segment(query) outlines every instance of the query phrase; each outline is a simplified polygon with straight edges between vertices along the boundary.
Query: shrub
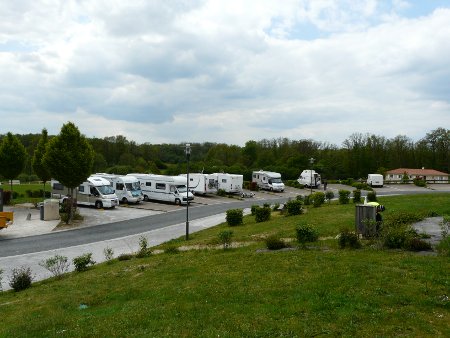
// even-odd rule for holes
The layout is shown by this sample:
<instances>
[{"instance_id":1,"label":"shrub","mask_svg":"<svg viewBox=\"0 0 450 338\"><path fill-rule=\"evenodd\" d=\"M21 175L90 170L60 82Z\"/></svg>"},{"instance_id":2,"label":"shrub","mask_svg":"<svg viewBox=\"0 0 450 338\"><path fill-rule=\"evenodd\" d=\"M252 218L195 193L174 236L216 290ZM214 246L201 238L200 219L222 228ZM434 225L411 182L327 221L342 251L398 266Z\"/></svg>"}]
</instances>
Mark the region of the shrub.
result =
<instances>
[{"instance_id":1,"label":"shrub","mask_svg":"<svg viewBox=\"0 0 450 338\"><path fill-rule=\"evenodd\" d=\"M171 245L169 246L164 249L164 253L171 254L176 254L180 252L179 248L177 246Z\"/></svg>"},{"instance_id":2,"label":"shrub","mask_svg":"<svg viewBox=\"0 0 450 338\"><path fill-rule=\"evenodd\" d=\"M426 187L426 181L423 179L415 178L413 181L414 185L418 186L419 187Z\"/></svg>"},{"instance_id":3,"label":"shrub","mask_svg":"<svg viewBox=\"0 0 450 338\"><path fill-rule=\"evenodd\" d=\"M416 212L400 211L402 212L398 211L386 215L384 221L384 225L388 227L396 227L410 224L421 221L424 217L420 213Z\"/></svg>"},{"instance_id":4,"label":"shrub","mask_svg":"<svg viewBox=\"0 0 450 338\"><path fill-rule=\"evenodd\" d=\"M428 251L432 249L431 244L420 238L416 237L407 238L405 242L405 249L412 251Z\"/></svg>"},{"instance_id":5,"label":"shrub","mask_svg":"<svg viewBox=\"0 0 450 338\"><path fill-rule=\"evenodd\" d=\"M328 191L325 193L325 197L329 204L330 204L332 199L334 198L334 194L333 191Z\"/></svg>"},{"instance_id":6,"label":"shrub","mask_svg":"<svg viewBox=\"0 0 450 338\"><path fill-rule=\"evenodd\" d=\"M349 230L350 229L342 229L339 235L338 242L340 248L343 249L348 246L349 247L353 249L357 249L361 247L361 244L358 237L358 234Z\"/></svg>"},{"instance_id":7,"label":"shrub","mask_svg":"<svg viewBox=\"0 0 450 338\"><path fill-rule=\"evenodd\" d=\"M224 250L231 246L232 240L233 231L227 230L223 230L225 231L221 231L218 235L219 242L223 245L223 248Z\"/></svg>"},{"instance_id":8,"label":"shrub","mask_svg":"<svg viewBox=\"0 0 450 338\"><path fill-rule=\"evenodd\" d=\"M300 224L296 229L296 237L299 243L303 245L303 247L306 243L313 242L317 241L319 236L318 233L311 225L307 224Z\"/></svg>"},{"instance_id":9,"label":"shrub","mask_svg":"<svg viewBox=\"0 0 450 338\"><path fill-rule=\"evenodd\" d=\"M353 191L353 203L361 203L361 190L357 190L359 189Z\"/></svg>"},{"instance_id":10,"label":"shrub","mask_svg":"<svg viewBox=\"0 0 450 338\"><path fill-rule=\"evenodd\" d=\"M73 258L73 263L75 267L75 271L80 272L86 271L90 265L91 266L94 265L96 262L92 260L92 253L86 253L77 257Z\"/></svg>"},{"instance_id":11,"label":"shrub","mask_svg":"<svg viewBox=\"0 0 450 338\"><path fill-rule=\"evenodd\" d=\"M252 205L251 208L251 214L253 217L256 213L256 210L260 208L260 206L258 205Z\"/></svg>"},{"instance_id":12,"label":"shrub","mask_svg":"<svg viewBox=\"0 0 450 338\"><path fill-rule=\"evenodd\" d=\"M59 255L56 255L52 257L47 259L40 262L39 265L43 267L52 273L53 276L59 278L65 273L68 271L70 263L68 261L68 257Z\"/></svg>"},{"instance_id":13,"label":"shrub","mask_svg":"<svg viewBox=\"0 0 450 338\"><path fill-rule=\"evenodd\" d=\"M122 254L118 256L118 260L121 261L130 260L134 257L133 256L132 254Z\"/></svg>"},{"instance_id":14,"label":"shrub","mask_svg":"<svg viewBox=\"0 0 450 338\"><path fill-rule=\"evenodd\" d=\"M271 214L271 209L272 208L264 206L266 207L256 209L255 216L255 220L257 223L266 221L270 220Z\"/></svg>"},{"instance_id":15,"label":"shrub","mask_svg":"<svg viewBox=\"0 0 450 338\"><path fill-rule=\"evenodd\" d=\"M339 195L339 203L342 204L348 204L349 202L349 197L351 192L350 191L341 189L341 190L338 191Z\"/></svg>"},{"instance_id":16,"label":"shrub","mask_svg":"<svg viewBox=\"0 0 450 338\"><path fill-rule=\"evenodd\" d=\"M277 211L280 210L280 203L275 203L272 208L273 211Z\"/></svg>"},{"instance_id":17,"label":"shrub","mask_svg":"<svg viewBox=\"0 0 450 338\"><path fill-rule=\"evenodd\" d=\"M218 189L217 195L220 196L224 197L225 196L227 195L226 191L223 189Z\"/></svg>"},{"instance_id":18,"label":"shrub","mask_svg":"<svg viewBox=\"0 0 450 338\"><path fill-rule=\"evenodd\" d=\"M286 247L287 246L285 242L276 235L271 235L265 238L265 242L267 249L272 250L278 250Z\"/></svg>"},{"instance_id":19,"label":"shrub","mask_svg":"<svg viewBox=\"0 0 450 338\"><path fill-rule=\"evenodd\" d=\"M371 191L367 193L367 198L368 202L376 202L377 200L376 192L375 191Z\"/></svg>"},{"instance_id":20,"label":"shrub","mask_svg":"<svg viewBox=\"0 0 450 338\"><path fill-rule=\"evenodd\" d=\"M9 285L16 292L24 290L30 287L32 283L33 278L31 270L29 267L22 267L20 268L15 268L12 270L12 274L10 277Z\"/></svg>"},{"instance_id":21,"label":"shrub","mask_svg":"<svg viewBox=\"0 0 450 338\"><path fill-rule=\"evenodd\" d=\"M139 238L139 250L136 254L137 259L138 258L142 258L150 256L152 252L150 248L148 248L148 241L146 237L142 235Z\"/></svg>"},{"instance_id":22,"label":"shrub","mask_svg":"<svg viewBox=\"0 0 450 338\"><path fill-rule=\"evenodd\" d=\"M305 199L304 195L297 195L296 198L296 200L300 200L298 201L304 202L304 197Z\"/></svg>"},{"instance_id":23,"label":"shrub","mask_svg":"<svg viewBox=\"0 0 450 338\"><path fill-rule=\"evenodd\" d=\"M107 262L111 262L114 256L114 252L112 248L108 247L105 247L103 251L105 258L105 259Z\"/></svg>"},{"instance_id":24,"label":"shrub","mask_svg":"<svg viewBox=\"0 0 450 338\"><path fill-rule=\"evenodd\" d=\"M302 206L302 201L298 200L290 200L286 202L286 208L288 215L298 215L302 214L303 211Z\"/></svg>"},{"instance_id":25,"label":"shrub","mask_svg":"<svg viewBox=\"0 0 450 338\"><path fill-rule=\"evenodd\" d=\"M313 202L312 201L311 195L306 195L303 197L303 201L304 205L309 205Z\"/></svg>"},{"instance_id":26,"label":"shrub","mask_svg":"<svg viewBox=\"0 0 450 338\"><path fill-rule=\"evenodd\" d=\"M243 223L243 210L241 209L228 209L226 213L226 220L229 226L233 226L242 225Z\"/></svg>"},{"instance_id":27,"label":"shrub","mask_svg":"<svg viewBox=\"0 0 450 338\"><path fill-rule=\"evenodd\" d=\"M312 203L314 207L320 207L325 201L325 194L322 192L316 192L311 195L310 194L310 199L312 199Z\"/></svg>"}]
</instances>

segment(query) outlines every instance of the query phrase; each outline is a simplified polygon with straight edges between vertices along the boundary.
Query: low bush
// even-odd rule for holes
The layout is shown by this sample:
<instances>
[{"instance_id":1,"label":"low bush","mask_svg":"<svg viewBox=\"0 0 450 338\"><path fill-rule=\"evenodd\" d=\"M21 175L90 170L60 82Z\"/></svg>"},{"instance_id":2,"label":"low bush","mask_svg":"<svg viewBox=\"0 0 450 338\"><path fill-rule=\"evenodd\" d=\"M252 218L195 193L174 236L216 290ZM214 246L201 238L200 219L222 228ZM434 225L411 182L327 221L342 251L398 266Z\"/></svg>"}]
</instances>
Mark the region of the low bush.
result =
<instances>
[{"instance_id":1,"label":"low bush","mask_svg":"<svg viewBox=\"0 0 450 338\"><path fill-rule=\"evenodd\" d=\"M303 224L298 225L296 229L296 237L299 243L304 246L306 243L313 242L317 241L319 236L317 231L310 225L305 223L301 223Z\"/></svg>"},{"instance_id":2,"label":"low bush","mask_svg":"<svg viewBox=\"0 0 450 338\"><path fill-rule=\"evenodd\" d=\"M105 247L103 251L105 259L107 262L111 262L114 257L114 252L112 248L108 247Z\"/></svg>"},{"instance_id":3,"label":"low bush","mask_svg":"<svg viewBox=\"0 0 450 338\"><path fill-rule=\"evenodd\" d=\"M21 267L19 268L15 268L12 270L12 274L10 277L9 285L16 292L24 290L30 287L34 278L32 275L31 269L28 267Z\"/></svg>"},{"instance_id":4,"label":"low bush","mask_svg":"<svg viewBox=\"0 0 450 338\"><path fill-rule=\"evenodd\" d=\"M258 205L252 205L251 208L251 215L254 216L255 216L256 212L256 210L260 208L260 206Z\"/></svg>"},{"instance_id":5,"label":"low bush","mask_svg":"<svg viewBox=\"0 0 450 338\"><path fill-rule=\"evenodd\" d=\"M226 191L223 189L218 189L217 195L223 197L227 195Z\"/></svg>"},{"instance_id":6,"label":"low bush","mask_svg":"<svg viewBox=\"0 0 450 338\"><path fill-rule=\"evenodd\" d=\"M54 277L59 278L65 273L69 270L70 263L68 261L68 257L59 255L56 255L52 257L47 259L40 262L39 265L51 272Z\"/></svg>"},{"instance_id":7,"label":"low bush","mask_svg":"<svg viewBox=\"0 0 450 338\"><path fill-rule=\"evenodd\" d=\"M322 192L316 192L311 195L310 194L310 199L312 199L312 203L313 207L320 207L323 203L324 205L325 199L325 194Z\"/></svg>"},{"instance_id":8,"label":"low bush","mask_svg":"<svg viewBox=\"0 0 450 338\"><path fill-rule=\"evenodd\" d=\"M122 261L131 260L134 256L132 254L128 254L124 253L125 254L121 254L116 258L120 261Z\"/></svg>"},{"instance_id":9,"label":"low bush","mask_svg":"<svg viewBox=\"0 0 450 338\"><path fill-rule=\"evenodd\" d=\"M255 220L257 223L262 222L264 222L270 220L271 214L271 208L266 206L262 207L264 208L260 208L256 209L255 214Z\"/></svg>"},{"instance_id":10,"label":"low bush","mask_svg":"<svg viewBox=\"0 0 450 338\"><path fill-rule=\"evenodd\" d=\"M303 204L306 205L310 205L312 202L311 194L309 195L305 195L303 198Z\"/></svg>"},{"instance_id":11,"label":"low bush","mask_svg":"<svg viewBox=\"0 0 450 338\"><path fill-rule=\"evenodd\" d=\"M361 203L361 190L358 189L353 191L353 203Z\"/></svg>"},{"instance_id":12,"label":"low bush","mask_svg":"<svg viewBox=\"0 0 450 338\"><path fill-rule=\"evenodd\" d=\"M439 255L447 257L450 257L450 236L446 236L448 237L445 237L437 244L436 249Z\"/></svg>"},{"instance_id":13,"label":"low bush","mask_svg":"<svg viewBox=\"0 0 450 338\"><path fill-rule=\"evenodd\" d=\"M426 187L427 185L425 180L424 179L420 179L416 178L413 181L414 185L418 186L419 187Z\"/></svg>"},{"instance_id":14,"label":"low bush","mask_svg":"<svg viewBox=\"0 0 450 338\"><path fill-rule=\"evenodd\" d=\"M286 243L280 238L276 235L269 235L269 236L265 238L265 244L267 249L272 250L278 250L287 247Z\"/></svg>"},{"instance_id":15,"label":"low bush","mask_svg":"<svg viewBox=\"0 0 450 338\"><path fill-rule=\"evenodd\" d=\"M331 201L335 196L334 197L334 192L332 191L328 191L325 193L325 197L329 204L331 203Z\"/></svg>"},{"instance_id":16,"label":"low bush","mask_svg":"<svg viewBox=\"0 0 450 338\"><path fill-rule=\"evenodd\" d=\"M89 267L90 266L94 265L96 262L92 260L92 253L86 253L77 257L73 258L73 263L75 267L75 271L80 272L86 271Z\"/></svg>"},{"instance_id":17,"label":"low bush","mask_svg":"<svg viewBox=\"0 0 450 338\"><path fill-rule=\"evenodd\" d=\"M287 214L291 216L294 215L298 215L302 214L303 210L302 205L302 201L298 200L288 200L285 205L287 212Z\"/></svg>"},{"instance_id":18,"label":"low bush","mask_svg":"<svg viewBox=\"0 0 450 338\"><path fill-rule=\"evenodd\" d=\"M179 248L177 246L173 245L170 245L164 249L164 253L169 254L176 254L180 252Z\"/></svg>"},{"instance_id":19,"label":"low bush","mask_svg":"<svg viewBox=\"0 0 450 338\"><path fill-rule=\"evenodd\" d=\"M418 237L409 237L405 242L405 249L409 250L410 251L428 251L432 249L432 248L431 244L422 239Z\"/></svg>"},{"instance_id":20,"label":"low bush","mask_svg":"<svg viewBox=\"0 0 450 338\"><path fill-rule=\"evenodd\" d=\"M367 193L367 198L368 202L376 202L377 200L376 192L375 191L371 191Z\"/></svg>"},{"instance_id":21,"label":"low bush","mask_svg":"<svg viewBox=\"0 0 450 338\"><path fill-rule=\"evenodd\" d=\"M151 255L152 251L148 246L148 241L146 237L142 235L139 238L139 250L136 254L137 259L138 258L142 258L147 257Z\"/></svg>"},{"instance_id":22,"label":"low bush","mask_svg":"<svg viewBox=\"0 0 450 338\"><path fill-rule=\"evenodd\" d=\"M229 226L233 226L242 225L243 223L243 210L241 209L230 209L226 211L226 221Z\"/></svg>"},{"instance_id":23,"label":"low bush","mask_svg":"<svg viewBox=\"0 0 450 338\"><path fill-rule=\"evenodd\" d=\"M342 229L340 232L338 240L339 247L342 249L348 247L352 249L357 249L361 247L361 243L360 241L357 233L353 232L348 229Z\"/></svg>"},{"instance_id":24,"label":"low bush","mask_svg":"<svg viewBox=\"0 0 450 338\"><path fill-rule=\"evenodd\" d=\"M277 211L280 210L280 203L275 203L272 208L273 211Z\"/></svg>"},{"instance_id":25,"label":"low bush","mask_svg":"<svg viewBox=\"0 0 450 338\"><path fill-rule=\"evenodd\" d=\"M233 231L227 230L223 230L225 231L221 231L218 235L219 242L223 245L223 248L224 250L231 246L232 240Z\"/></svg>"},{"instance_id":26,"label":"low bush","mask_svg":"<svg viewBox=\"0 0 450 338\"><path fill-rule=\"evenodd\" d=\"M341 190L338 191L339 195L339 203L342 204L348 204L350 199L349 197L351 192L350 191L341 189Z\"/></svg>"}]
</instances>

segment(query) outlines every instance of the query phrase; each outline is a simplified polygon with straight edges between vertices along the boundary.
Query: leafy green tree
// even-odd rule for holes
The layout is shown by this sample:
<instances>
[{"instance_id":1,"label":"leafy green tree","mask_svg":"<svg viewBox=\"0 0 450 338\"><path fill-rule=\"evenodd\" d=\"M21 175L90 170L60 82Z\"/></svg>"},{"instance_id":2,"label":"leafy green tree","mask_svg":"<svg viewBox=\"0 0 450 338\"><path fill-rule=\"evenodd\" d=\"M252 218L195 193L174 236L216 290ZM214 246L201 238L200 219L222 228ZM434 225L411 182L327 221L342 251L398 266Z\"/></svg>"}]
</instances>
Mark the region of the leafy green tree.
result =
<instances>
[{"instance_id":1,"label":"leafy green tree","mask_svg":"<svg viewBox=\"0 0 450 338\"><path fill-rule=\"evenodd\" d=\"M18 176L22 171L25 165L26 161L26 149L17 137L10 132L8 132L6 136L2 141L0 145L0 174L6 179L10 180L11 192L12 190L12 180Z\"/></svg>"},{"instance_id":2,"label":"leafy green tree","mask_svg":"<svg viewBox=\"0 0 450 338\"><path fill-rule=\"evenodd\" d=\"M67 221L68 223L72 220L73 192L74 189L88 178L92 171L95 153L92 147L85 137L81 135L77 127L71 121L61 127L60 134L48 142L47 150L43 158L43 163L47 168L51 174L51 176L69 189L69 216Z\"/></svg>"},{"instance_id":3,"label":"leafy green tree","mask_svg":"<svg viewBox=\"0 0 450 338\"><path fill-rule=\"evenodd\" d=\"M44 155L46 151L46 146L48 142L48 133L45 127L42 131L42 135L34 152L32 160L32 167L36 175L43 181L43 185L44 197L45 199L45 183L51 179L51 175L47 168L42 161Z\"/></svg>"}]
</instances>

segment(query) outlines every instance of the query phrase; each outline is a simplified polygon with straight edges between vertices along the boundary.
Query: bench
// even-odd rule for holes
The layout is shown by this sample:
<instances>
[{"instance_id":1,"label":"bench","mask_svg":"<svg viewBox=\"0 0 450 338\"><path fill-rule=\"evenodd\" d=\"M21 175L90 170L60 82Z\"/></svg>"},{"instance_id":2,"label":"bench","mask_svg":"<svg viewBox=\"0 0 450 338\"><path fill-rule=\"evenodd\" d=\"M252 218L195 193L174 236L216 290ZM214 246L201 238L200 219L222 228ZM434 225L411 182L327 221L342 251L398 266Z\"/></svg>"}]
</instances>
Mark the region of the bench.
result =
<instances>
[{"instance_id":1,"label":"bench","mask_svg":"<svg viewBox=\"0 0 450 338\"><path fill-rule=\"evenodd\" d=\"M12 224L14 219L14 215L13 212L0 212L0 228L5 228Z\"/></svg>"}]
</instances>

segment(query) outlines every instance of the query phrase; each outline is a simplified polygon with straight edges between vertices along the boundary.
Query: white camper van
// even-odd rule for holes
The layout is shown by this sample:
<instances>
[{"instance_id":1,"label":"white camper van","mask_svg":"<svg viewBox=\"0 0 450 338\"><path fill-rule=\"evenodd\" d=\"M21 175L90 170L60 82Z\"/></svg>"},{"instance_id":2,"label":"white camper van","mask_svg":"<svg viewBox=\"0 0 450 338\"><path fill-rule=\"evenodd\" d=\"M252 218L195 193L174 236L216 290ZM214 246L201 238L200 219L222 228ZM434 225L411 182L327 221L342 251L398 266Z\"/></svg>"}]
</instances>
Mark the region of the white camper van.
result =
<instances>
[{"instance_id":1,"label":"white camper van","mask_svg":"<svg viewBox=\"0 0 450 338\"><path fill-rule=\"evenodd\" d=\"M266 190L284 192L285 186L281 179L281 174L279 173L267 171L259 170L261 171L253 171L252 176L252 182L255 182L260 189L264 189Z\"/></svg>"},{"instance_id":2,"label":"white camper van","mask_svg":"<svg viewBox=\"0 0 450 338\"><path fill-rule=\"evenodd\" d=\"M189 190L194 192L196 194L214 194L218 191L217 187L217 183L216 176L213 174L193 173L189 173ZM180 174L179 176L186 178L188 174Z\"/></svg>"},{"instance_id":3,"label":"white camper van","mask_svg":"<svg viewBox=\"0 0 450 338\"><path fill-rule=\"evenodd\" d=\"M378 187L383 187L383 175L379 174L368 174L367 183L369 186L373 187L377 186Z\"/></svg>"},{"instance_id":4,"label":"white camper van","mask_svg":"<svg viewBox=\"0 0 450 338\"><path fill-rule=\"evenodd\" d=\"M313 170L303 170L298 179L296 180L300 183L299 184L303 185L308 188L319 188L321 184L321 176Z\"/></svg>"},{"instance_id":5,"label":"white camper van","mask_svg":"<svg viewBox=\"0 0 450 338\"><path fill-rule=\"evenodd\" d=\"M217 188L223 190L228 193L242 193L243 189L243 175L237 174L219 173L215 173L213 174L217 182Z\"/></svg>"},{"instance_id":6,"label":"white camper van","mask_svg":"<svg viewBox=\"0 0 450 338\"><path fill-rule=\"evenodd\" d=\"M95 176L101 177L109 181L121 203L138 203L143 200L143 197L139 181L136 177L111 174L103 173L96 173Z\"/></svg>"},{"instance_id":7,"label":"white camper van","mask_svg":"<svg viewBox=\"0 0 450 338\"><path fill-rule=\"evenodd\" d=\"M187 191L187 186L186 188L187 181L186 177L176 176L171 176L148 174L133 173L126 176L132 176L136 178L140 181L141 188L144 200L152 200L168 202L179 204L186 204L194 199L193 193Z\"/></svg>"},{"instance_id":8,"label":"white camper van","mask_svg":"<svg viewBox=\"0 0 450 338\"><path fill-rule=\"evenodd\" d=\"M94 206L99 209L104 208L113 208L119 204L118 198L111 186L109 181L103 178L94 176L90 176L87 180L74 189L74 194L78 205ZM62 202L66 199L69 193L69 189L56 180L51 180L52 193L52 197L59 198Z\"/></svg>"}]
</instances>

